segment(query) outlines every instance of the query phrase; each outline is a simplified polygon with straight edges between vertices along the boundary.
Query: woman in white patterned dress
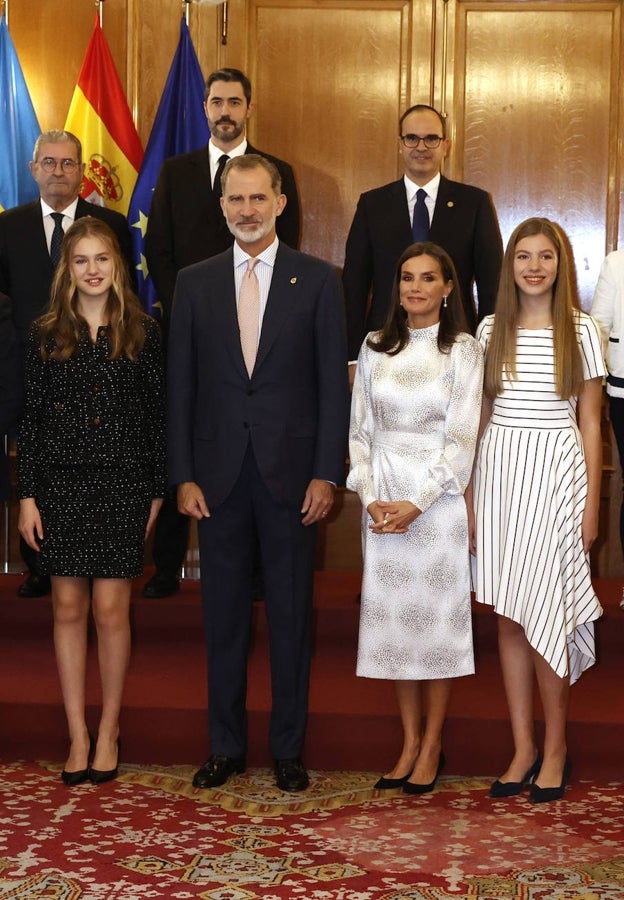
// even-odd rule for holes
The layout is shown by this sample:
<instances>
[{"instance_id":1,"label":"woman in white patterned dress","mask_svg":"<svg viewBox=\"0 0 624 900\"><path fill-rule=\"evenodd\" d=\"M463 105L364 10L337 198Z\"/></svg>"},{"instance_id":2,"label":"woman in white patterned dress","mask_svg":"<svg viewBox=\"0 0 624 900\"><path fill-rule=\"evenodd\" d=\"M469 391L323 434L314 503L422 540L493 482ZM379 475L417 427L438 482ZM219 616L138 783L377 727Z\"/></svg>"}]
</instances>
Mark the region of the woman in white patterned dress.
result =
<instances>
[{"instance_id":1,"label":"woman in white patterned dress","mask_svg":"<svg viewBox=\"0 0 624 900\"><path fill-rule=\"evenodd\" d=\"M558 224L536 217L520 224L510 238L505 255L495 315L484 318L477 333L487 356L482 420L483 432L475 473L476 537L472 549L477 553L477 600L493 606L498 615L499 650L516 752L508 768L491 786L490 797L515 796L531 781L531 801L544 802L562 797L569 773L566 743L566 724L569 686L595 661L593 623L602 611L591 584L588 552L597 535L601 470L600 410L604 370L597 324L579 309L574 284L574 268L568 241ZM537 750L533 716L533 685L536 677L546 723L543 756Z\"/></svg>"},{"instance_id":2,"label":"woman in white patterned dress","mask_svg":"<svg viewBox=\"0 0 624 900\"><path fill-rule=\"evenodd\" d=\"M362 531L364 561L357 670L359 676L394 680L404 733L403 748L393 769L376 783L377 789L402 787L405 794L431 791L444 762L440 741L453 679L474 672L471 624L467 512L463 494L470 477L479 421L483 372L482 350L467 329L453 265L447 253L433 243L412 244L398 262L393 305L384 329L368 335L359 356L353 394L350 434L351 470L346 484L359 495L363 508ZM426 728L421 731L426 704Z\"/></svg>"}]
</instances>

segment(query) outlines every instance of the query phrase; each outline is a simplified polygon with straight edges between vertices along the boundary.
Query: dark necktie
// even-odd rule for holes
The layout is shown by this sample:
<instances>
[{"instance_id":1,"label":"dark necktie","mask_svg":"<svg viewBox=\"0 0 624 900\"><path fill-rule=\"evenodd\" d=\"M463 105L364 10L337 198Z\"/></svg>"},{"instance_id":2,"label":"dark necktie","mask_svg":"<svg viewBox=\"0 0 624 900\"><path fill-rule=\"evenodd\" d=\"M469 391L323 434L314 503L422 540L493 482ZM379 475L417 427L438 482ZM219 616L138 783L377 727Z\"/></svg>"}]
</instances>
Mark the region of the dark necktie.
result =
<instances>
[{"instance_id":1,"label":"dark necktie","mask_svg":"<svg viewBox=\"0 0 624 900\"><path fill-rule=\"evenodd\" d=\"M229 155L223 154L219 159L214 181L213 186L213 192L216 198L220 198L222 196L221 177L224 170L225 166L229 159Z\"/></svg>"},{"instance_id":2,"label":"dark necktie","mask_svg":"<svg viewBox=\"0 0 624 900\"><path fill-rule=\"evenodd\" d=\"M51 261L55 269L56 269L60 261L61 255L61 248L64 235L64 231L62 225L63 213L53 212L51 216L55 223L51 239L50 252Z\"/></svg>"},{"instance_id":3,"label":"dark necktie","mask_svg":"<svg viewBox=\"0 0 624 900\"><path fill-rule=\"evenodd\" d=\"M421 187L417 192L416 197L416 202L414 209L412 229L413 241L418 242L427 241L429 238L429 214L425 203L426 193Z\"/></svg>"}]
</instances>

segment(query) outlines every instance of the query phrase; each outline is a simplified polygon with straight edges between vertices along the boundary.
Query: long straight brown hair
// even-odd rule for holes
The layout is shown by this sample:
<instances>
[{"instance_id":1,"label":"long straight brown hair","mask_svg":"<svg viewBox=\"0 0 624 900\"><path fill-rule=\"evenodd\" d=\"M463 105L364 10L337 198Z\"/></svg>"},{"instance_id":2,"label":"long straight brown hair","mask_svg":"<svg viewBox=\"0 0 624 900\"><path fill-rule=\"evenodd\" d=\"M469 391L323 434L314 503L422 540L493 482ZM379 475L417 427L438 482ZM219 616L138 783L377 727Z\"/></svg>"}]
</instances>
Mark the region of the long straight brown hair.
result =
<instances>
[{"instance_id":1,"label":"long straight brown hair","mask_svg":"<svg viewBox=\"0 0 624 900\"><path fill-rule=\"evenodd\" d=\"M577 393L583 382L582 360L578 342L575 311L580 309L576 284L576 278L571 249L567 237L559 225L545 218L534 217L526 220L516 227L508 242L503 261L499 289L496 302L494 325L486 359L484 389L487 396L493 400L503 389L503 373L513 380L517 379L516 354L517 329L520 311L518 289L514 279L514 261L516 246L524 238L541 234L548 238L554 246L558 259L557 277L553 286L552 307L555 383L557 392L561 398L566 399Z\"/></svg>"},{"instance_id":2,"label":"long straight brown hair","mask_svg":"<svg viewBox=\"0 0 624 900\"><path fill-rule=\"evenodd\" d=\"M126 265L115 234L106 223L92 216L78 218L68 229L63 240L60 260L52 286L48 311L37 322L39 327L40 349L42 357L65 361L76 352L87 323L77 310L78 291L71 273L71 263L77 243L83 238L92 237L100 239L108 249L113 262L112 282L107 302L108 336L111 349L110 358L116 359L122 356L134 361L145 343L144 322L146 315L131 287Z\"/></svg>"}]
</instances>

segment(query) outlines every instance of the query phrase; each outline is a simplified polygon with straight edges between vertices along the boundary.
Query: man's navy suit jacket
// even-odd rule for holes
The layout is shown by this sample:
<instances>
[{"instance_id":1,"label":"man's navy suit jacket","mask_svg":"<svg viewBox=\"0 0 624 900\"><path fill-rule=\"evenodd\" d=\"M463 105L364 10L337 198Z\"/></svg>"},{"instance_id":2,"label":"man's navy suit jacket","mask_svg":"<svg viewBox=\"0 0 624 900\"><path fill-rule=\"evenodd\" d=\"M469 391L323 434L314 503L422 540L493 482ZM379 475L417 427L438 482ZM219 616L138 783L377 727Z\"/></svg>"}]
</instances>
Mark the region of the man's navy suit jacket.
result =
<instances>
[{"instance_id":1,"label":"man's navy suit jacket","mask_svg":"<svg viewBox=\"0 0 624 900\"><path fill-rule=\"evenodd\" d=\"M169 471L171 483L198 482L209 506L223 503L237 480L250 441L261 476L276 502L300 508L310 479L318 478L340 483L344 481L349 409L349 398L343 300L338 272L325 262L292 249L280 242L275 262L254 371L249 378L243 358L237 316L232 249L181 271L178 277L171 324L168 360Z\"/></svg>"},{"instance_id":2,"label":"man's navy suit jacket","mask_svg":"<svg viewBox=\"0 0 624 900\"><path fill-rule=\"evenodd\" d=\"M162 165L154 192L146 236L145 251L149 269L166 321L169 318L178 270L222 252L232 245L234 239L229 230L218 199L212 191L208 147L169 158ZM288 200L282 215L277 220L277 233L279 238L293 248L298 246L300 225L298 195L291 165L258 150L247 144L246 154L259 154L274 163L281 175L283 192Z\"/></svg>"},{"instance_id":3,"label":"man's navy suit jacket","mask_svg":"<svg viewBox=\"0 0 624 900\"><path fill-rule=\"evenodd\" d=\"M0 290L11 298L12 314L20 343L25 347L32 322L45 311L49 301L54 269L47 246L40 199L8 210L0 214ZM75 215L76 219L89 215L106 222L116 235L132 276L134 268L132 242L125 217L115 211L89 203L79 197Z\"/></svg>"},{"instance_id":4,"label":"man's navy suit jacket","mask_svg":"<svg viewBox=\"0 0 624 900\"><path fill-rule=\"evenodd\" d=\"M383 326L390 304L397 261L403 252L413 241L404 181L401 179L361 195L347 240L343 278L347 315L349 359L355 359L366 334ZM430 229L430 241L442 246L452 258L456 269L469 327L474 331L477 322L472 297L472 281L476 283L479 303L478 320L494 311L502 260L502 241L494 209L489 195L480 188L452 181L442 176ZM372 288L370 309L367 302Z\"/></svg>"}]
</instances>

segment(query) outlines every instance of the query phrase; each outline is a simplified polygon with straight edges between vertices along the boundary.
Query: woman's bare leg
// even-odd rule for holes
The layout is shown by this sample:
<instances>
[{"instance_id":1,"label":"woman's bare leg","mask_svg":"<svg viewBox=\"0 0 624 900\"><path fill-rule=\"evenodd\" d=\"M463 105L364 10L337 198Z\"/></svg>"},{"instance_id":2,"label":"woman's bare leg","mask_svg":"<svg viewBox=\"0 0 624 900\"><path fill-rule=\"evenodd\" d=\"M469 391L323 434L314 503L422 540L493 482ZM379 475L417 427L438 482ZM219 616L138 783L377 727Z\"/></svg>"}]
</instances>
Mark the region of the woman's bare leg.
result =
<instances>
[{"instance_id":1,"label":"woman's bare leg","mask_svg":"<svg viewBox=\"0 0 624 900\"><path fill-rule=\"evenodd\" d=\"M500 660L509 711L515 751L514 756L508 768L499 779L502 783L511 782L520 782L535 760L537 753L534 725L533 698L534 684L534 654L521 625L499 614L498 619L498 636Z\"/></svg>"},{"instance_id":2,"label":"woman's bare leg","mask_svg":"<svg viewBox=\"0 0 624 900\"><path fill-rule=\"evenodd\" d=\"M419 784L429 784L436 778L442 746L442 733L452 689L453 679L433 679L425 682L423 686L426 698L426 724L417 761L409 781Z\"/></svg>"},{"instance_id":3,"label":"woman's bare leg","mask_svg":"<svg viewBox=\"0 0 624 900\"><path fill-rule=\"evenodd\" d=\"M108 771L117 767L118 755L119 717L130 655L131 639L129 613L132 583L130 579L93 579L93 612L98 636L98 656L102 690L102 710L93 765L95 770Z\"/></svg>"},{"instance_id":4,"label":"woman's bare leg","mask_svg":"<svg viewBox=\"0 0 624 900\"><path fill-rule=\"evenodd\" d=\"M420 750L420 739L422 712L421 687L419 682L414 681L396 680L395 687L403 729L403 747L400 756L391 772L387 773L384 777L393 779L405 777L412 771Z\"/></svg>"},{"instance_id":5,"label":"woman's bare leg","mask_svg":"<svg viewBox=\"0 0 624 900\"><path fill-rule=\"evenodd\" d=\"M60 576L51 576L55 655L71 745L69 754L64 768L68 773L80 771L88 767L89 738L85 715L85 693L87 642L87 629L90 600L89 579Z\"/></svg>"},{"instance_id":6,"label":"woman's bare leg","mask_svg":"<svg viewBox=\"0 0 624 900\"><path fill-rule=\"evenodd\" d=\"M566 732L569 692L569 678L561 678L537 652L533 651L535 669L545 720L545 734L543 763L535 782L540 787L557 787L561 784L567 753Z\"/></svg>"}]
</instances>

